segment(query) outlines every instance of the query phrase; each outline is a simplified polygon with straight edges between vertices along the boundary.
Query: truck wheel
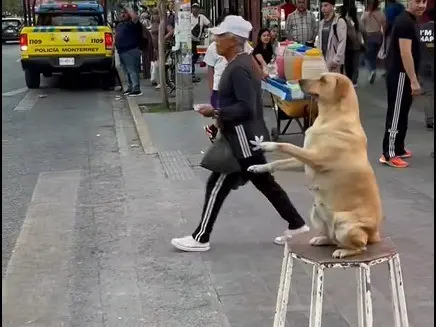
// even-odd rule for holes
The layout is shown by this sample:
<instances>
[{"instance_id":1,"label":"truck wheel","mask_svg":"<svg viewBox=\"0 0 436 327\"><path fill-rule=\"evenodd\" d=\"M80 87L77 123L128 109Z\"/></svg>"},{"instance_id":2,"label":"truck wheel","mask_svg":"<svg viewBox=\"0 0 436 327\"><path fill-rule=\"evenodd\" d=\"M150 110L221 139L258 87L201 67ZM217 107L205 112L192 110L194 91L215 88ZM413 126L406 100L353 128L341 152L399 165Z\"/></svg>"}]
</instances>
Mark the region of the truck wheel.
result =
<instances>
[{"instance_id":1,"label":"truck wheel","mask_svg":"<svg viewBox=\"0 0 436 327\"><path fill-rule=\"evenodd\" d=\"M25 78L26 86L30 89L35 89L40 87L40 74L41 73L28 70L25 70Z\"/></svg>"}]
</instances>

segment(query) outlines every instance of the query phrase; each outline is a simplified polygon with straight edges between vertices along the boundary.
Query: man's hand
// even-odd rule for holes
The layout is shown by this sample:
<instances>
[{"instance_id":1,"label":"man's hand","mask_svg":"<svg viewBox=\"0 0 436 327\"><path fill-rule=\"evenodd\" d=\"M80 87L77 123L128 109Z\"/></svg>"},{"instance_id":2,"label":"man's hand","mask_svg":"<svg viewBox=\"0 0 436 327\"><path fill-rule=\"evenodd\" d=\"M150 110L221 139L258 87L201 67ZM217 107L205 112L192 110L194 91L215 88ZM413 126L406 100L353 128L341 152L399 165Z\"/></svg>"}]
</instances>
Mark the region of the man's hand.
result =
<instances>
[{"instance_id":1,"label":"man's hand","mask_svg":"<svg viewBox=\"0 0 436 327\"><path fill-rule=\"evenodd\" d=\"M416 96L421 94L422 90L421 91L421 86L417 80L413 80L415 81L411 81L411 86L412 96Z\"/></svg>"},{"instance_id":2,"label":"man's hand","mask_svg":"<svg viewBox=\"0 0 436 327\"><path fill-rule=\"evenodd\" d=\"M211 105L205 104L206 105L202 105L201 108L199 108L198 112L205 117L213 117L217 114L215 114L215 110Z\"/></svg>"}]
</instances>

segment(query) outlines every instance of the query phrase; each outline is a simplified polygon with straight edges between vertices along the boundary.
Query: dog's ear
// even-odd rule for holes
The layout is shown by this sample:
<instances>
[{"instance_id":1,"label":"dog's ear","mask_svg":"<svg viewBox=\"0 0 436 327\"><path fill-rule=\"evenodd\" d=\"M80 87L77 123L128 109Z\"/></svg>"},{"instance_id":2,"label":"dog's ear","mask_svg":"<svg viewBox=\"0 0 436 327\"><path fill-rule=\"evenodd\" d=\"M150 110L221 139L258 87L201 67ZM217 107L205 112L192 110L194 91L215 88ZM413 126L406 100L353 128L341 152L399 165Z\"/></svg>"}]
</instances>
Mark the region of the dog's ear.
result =
<instances>
[{"instance_id":1,"label":"dog's ear","mask_svg":"<svg viewBox=\"0 0 436 327\"><path fill-rule=\"evenodd\" d=\"M345 79L341 77L337 77L336 80L336 86L335 90L337 95L340 97L344 97L348 94L350 85Z\"/></svg>"}]
</instances>

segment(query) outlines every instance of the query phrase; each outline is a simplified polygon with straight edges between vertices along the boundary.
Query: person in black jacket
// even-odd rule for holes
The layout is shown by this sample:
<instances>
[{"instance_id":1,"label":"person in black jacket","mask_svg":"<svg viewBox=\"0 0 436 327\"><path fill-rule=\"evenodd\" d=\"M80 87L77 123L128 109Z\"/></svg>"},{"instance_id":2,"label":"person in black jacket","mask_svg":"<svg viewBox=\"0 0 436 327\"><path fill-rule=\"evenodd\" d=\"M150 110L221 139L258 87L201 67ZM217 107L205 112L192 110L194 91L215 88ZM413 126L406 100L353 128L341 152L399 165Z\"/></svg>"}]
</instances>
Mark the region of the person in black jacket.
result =
<instances>
[{"instance_id":1,"label":"person in black jacket","mask_svg":"<svg viewBox=\"0 0 436 327\"><path fill-rule=\"evenodd\" d=\"M216 37L217 52L226 58L228 64L221 78L218 90L219 98L219 110L217 111L210 105L203 105L198 111L205 117L217 116L218 123L222 134L228 142L241 168L241 172L225 174L212 171L206 186L206 196L200 223L191 235L181 238L175 238L170 242L173 246L183 251L198 252L210 250L209 238L214 224L222 204L232 189L248 181L252 182L267 198L271 202L282 218L288 222L288 230L284 234L293 235L308 231L309 228L292 204L284 190L278 185L270 173L255 174L246 171L251 165L264 164L266 160L260 148L260 143L268 139L268 131L264 121L261 94L261 86L259 74L253 69L253 57L243 52L244 45L252 28L251 24L239 16L227 16L221 25L211 31ZM274 242L281 245L285 244L285 236L278 236Z\"/></svg>"},{"instance_id":2,"label":"person in black jacket","mask_svg":"<svg viewBox=\"0 0 436 327\"><path fill-rule=\"evenodd\" d=\"M140 88L140 74L141 66L140 68L142 30L142 26L139 20L139 17L136 12L131 9L122 6L120 15L121 17L121 22L116 26L115 35L115 46L119 56L121 66L126 75L128 83L128 89L124 90L123 94L129 96L139 96L143 94Z\"/></svg>"}]
</instances>

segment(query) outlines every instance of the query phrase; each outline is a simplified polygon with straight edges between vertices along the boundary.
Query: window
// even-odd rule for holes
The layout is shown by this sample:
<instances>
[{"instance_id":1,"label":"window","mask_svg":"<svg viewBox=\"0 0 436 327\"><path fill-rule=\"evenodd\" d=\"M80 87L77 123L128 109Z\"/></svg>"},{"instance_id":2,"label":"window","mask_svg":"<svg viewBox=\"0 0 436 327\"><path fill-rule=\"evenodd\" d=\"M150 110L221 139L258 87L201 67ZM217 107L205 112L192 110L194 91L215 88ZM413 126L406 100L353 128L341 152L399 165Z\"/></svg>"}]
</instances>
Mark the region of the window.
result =
<instances>
[{"instance_id":1,"label":"window","mask_svg":"<svg viewBox=\"0 0 436 327\"><path fill-rule=\"evenodd\" d=\"M21 22L18 20L5 20L3 21L2 22L2 31L6 30L7 29L17 29L21 26Z\"/></svg>"},{"instance_id":2,"label":"window","mask_svg":"<svg viewBox=\"0 0 436 327\"><path fill-rule=\"evenodd\" d=\"M70 14L72 13L55 13L51 14L40 14L37 21L37 25L42 26L95 26L104 25L102 15L78 13Z\"/></svg>"}]
</instances>

